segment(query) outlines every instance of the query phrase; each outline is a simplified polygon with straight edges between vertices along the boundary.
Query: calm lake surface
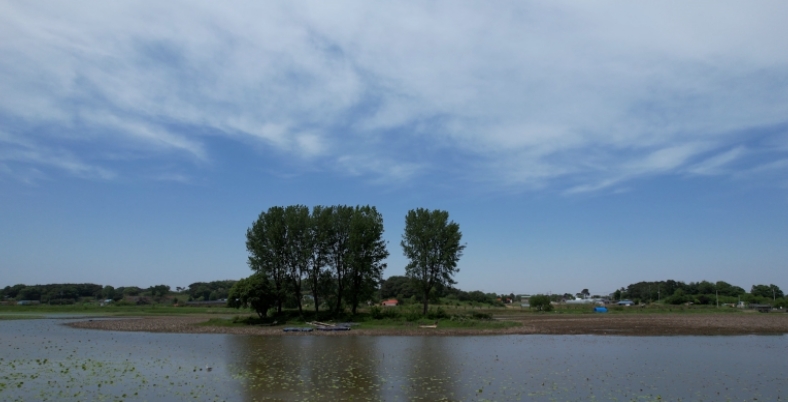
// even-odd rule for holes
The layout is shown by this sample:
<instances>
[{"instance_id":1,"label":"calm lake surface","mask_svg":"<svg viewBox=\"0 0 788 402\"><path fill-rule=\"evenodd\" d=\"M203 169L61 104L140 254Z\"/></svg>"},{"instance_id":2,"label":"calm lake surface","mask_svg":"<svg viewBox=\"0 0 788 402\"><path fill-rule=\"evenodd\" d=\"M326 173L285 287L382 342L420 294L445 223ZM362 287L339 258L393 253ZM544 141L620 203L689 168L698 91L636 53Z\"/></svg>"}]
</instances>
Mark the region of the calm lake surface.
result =
<instances>
[{"instance_id":1,"label":"calm lake surface","mask_svg":"<svg viewBox=\"0 0 788 402\"><path fill-rule=\"evenodd\" d=\"M243 401L268 400L375 400L614 401L684 400L689 401L774 401L788 398L788 336L682 337L551 336L533 335L470 337L440 337L296 336L266 337L218 335L129 333L75 329L61 325L65 319L0 320L0 400L152 400L220 400Z\"/></svg>"}]
</instances>

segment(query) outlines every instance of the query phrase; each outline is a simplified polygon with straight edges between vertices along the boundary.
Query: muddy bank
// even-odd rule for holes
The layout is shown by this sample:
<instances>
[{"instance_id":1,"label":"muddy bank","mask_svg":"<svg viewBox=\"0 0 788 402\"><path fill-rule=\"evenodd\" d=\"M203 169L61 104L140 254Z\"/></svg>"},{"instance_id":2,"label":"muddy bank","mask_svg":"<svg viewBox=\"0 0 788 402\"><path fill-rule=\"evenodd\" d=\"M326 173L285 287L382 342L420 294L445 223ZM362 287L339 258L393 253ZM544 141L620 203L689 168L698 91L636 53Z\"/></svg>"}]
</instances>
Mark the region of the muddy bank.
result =
<instances>
[{"instance_id":1,"label":"muddy bank","mask_svg":"<svg viewBox=\"0 0 788 402\"><path fill-rule=\"evenodd\" d=\"M506 317L507 320L519 322L521 326L503 329L488 330L468 329L426 329L411 327L376 329L356 329L346 332L315 332L303 334L286 334L290 336L402 335L481 335L504 334L583 334L606 335L713 335L788 334L788 314L773 313L767 314L742 314L639 314L616 315L565 315L533 314ZM211 317L203 316L173 316L169 317L150 317L79 321L68 325L77 328L123 331L182 333L208 333L262 335L285 335L281 327L260 327L254 326L238 327L200 326Z\"/></svg>"},{"instance_id":2,"label":"muddy bank","mask_svg":"<svg viewBox=\"0 0 788 402\"><path fill-rule=\"evenodd\" d=\"M523 317L513 317L513 319L532 329L532 333L551 334L585 334L608 335L719 335L780 334L788 333L788 313L741 313L739 314L676 314L578 315L534 315Z\"/></svg>"}]
</instances>

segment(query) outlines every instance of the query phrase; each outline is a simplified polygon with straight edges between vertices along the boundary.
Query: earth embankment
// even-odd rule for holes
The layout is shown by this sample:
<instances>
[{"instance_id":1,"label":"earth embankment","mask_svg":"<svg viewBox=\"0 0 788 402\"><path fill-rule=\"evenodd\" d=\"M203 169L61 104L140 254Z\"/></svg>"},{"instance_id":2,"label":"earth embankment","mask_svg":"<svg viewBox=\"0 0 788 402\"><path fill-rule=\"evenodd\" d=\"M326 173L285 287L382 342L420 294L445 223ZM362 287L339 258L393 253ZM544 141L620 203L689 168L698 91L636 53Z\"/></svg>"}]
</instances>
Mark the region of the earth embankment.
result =
<instances>
[{"instance_id":1,"label":"earth embankment","mask_svg":"<svg viewBox=\"0 0 788 402\"><path fill-rule=\"evenodd\" d=\"M420 328L413 326L367 329L356 329L346 332L313 332L306 335L327 335L331 336L354 335L483 335L506 334L562 334L624 335L639 336L691 335L772 335L788 333L788 314L772 313L741 313L737 314L602 314L596 315L536 314L511 315L499 318L517 322L522 325L501 329L488 329L458 328L446 329ZM211 316L175 316L85 320L68 324L72 327L103 330L184 333L212 333L258 335L283 335L282 327L236 326L221 326L203 325Z\"/></svg>"}]
</instances>

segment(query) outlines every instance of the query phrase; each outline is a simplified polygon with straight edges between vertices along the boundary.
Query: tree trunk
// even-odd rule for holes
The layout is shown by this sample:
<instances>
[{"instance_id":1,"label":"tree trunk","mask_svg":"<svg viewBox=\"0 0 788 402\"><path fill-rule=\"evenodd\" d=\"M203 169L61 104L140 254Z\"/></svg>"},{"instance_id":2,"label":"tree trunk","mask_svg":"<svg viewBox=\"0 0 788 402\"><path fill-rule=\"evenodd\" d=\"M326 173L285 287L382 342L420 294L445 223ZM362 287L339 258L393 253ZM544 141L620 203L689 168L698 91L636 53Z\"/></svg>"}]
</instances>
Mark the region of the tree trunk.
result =
<instances>
[{"instance_id":1,"label":"tree trunk","mask_svg":"<svg viewBox=\"0 0 788 402\"><path fill-rule=\"evenodd\" d=\"M315 304L315 312L318 313L319 311L318 288L319 284L318 280L318 276L315 276L314 273L311 273L310 278L310 288L313 298L313 300Z\"/></svg>"},{"instance_id":2,"label":"tree trunk","mask_svg":"<svg viewBox=\"0 0 788 402\"><path fill-rule=\"evenodd\" d=\"M427 290L424 295L423 300L423 315L426 315L428 311L429 292L429 290Z\"/></svg>"},{"instance_id":3,"label":"tree trunk","mask_svg":"<svg viewBox=\"0 0 788 402\"><path fill-rule=\"evenodd\" d=\"M335 314L339 314L341 308L342 302L342 294L344 290L341 279L338 280L337 293L337 302L335 310Z\"/></svg>"},{"instance_id":4,"label":"tree trunk","mask_svg":"<svg viewBox=\"0 0 788 402\"><path fill-rule=\"evenodd\" d=\"M359 304L358 296L361 286L360 284L361 280L358 275L354 273L352 282L351 287L351 309L353 315L355 315L357 310L358 302Z\"/></svg>"},{"instance_id":5,"label":"tree trunk","mask_svg":"<svg viewBox=\"0 0 788 402\"><path fill-rule=\"evenodd\" d=\"M300 278L301 277L294 277L293 282L293 286L299 312L299 316L303 316L302 301L302 291L301 293L302 287L302 282Z\"/></svg>"}]
</instances>

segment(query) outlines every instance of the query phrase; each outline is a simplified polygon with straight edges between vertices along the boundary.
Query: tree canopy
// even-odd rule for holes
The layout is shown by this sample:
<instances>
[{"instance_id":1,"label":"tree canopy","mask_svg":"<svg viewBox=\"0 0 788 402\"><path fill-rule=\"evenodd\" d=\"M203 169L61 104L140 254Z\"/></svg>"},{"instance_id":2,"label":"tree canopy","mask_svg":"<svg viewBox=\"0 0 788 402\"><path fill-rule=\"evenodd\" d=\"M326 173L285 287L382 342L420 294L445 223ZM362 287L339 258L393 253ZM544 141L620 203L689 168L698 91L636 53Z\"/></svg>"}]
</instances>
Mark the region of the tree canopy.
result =
<instances>
[{"instance_id":1,"label":"tree canopy","mask_svg":"<svg viewBox=\"0 0 788 402\"><path fill-rule=\"evenodd\" d=\"M459 271L457 265L465 247L461 242L462 235L458 224L449 220L448 212L440 210L429 210L421 208L407 212L405 222L405 229L401 243L404 254L410 261L406 267L406 274L413 282L414 286L421 296L423 305L423 314L427 313L430 293L435 286L440 285L448 286L454 284L453 275Z\"/></svg>"},{"instance_id":2,"label":"tree canopy","mask_svg":"<svg viewBox=\"0 0 788 402\"><path fill-rule=\"evenodd\" d=\"M762 285L753 285L750 292L753 296L757 296L761 297L774 299L784 297L783 291L777 286L773 284L767 285L760 284Z\"/></svg>"},{"instance_id":3,"label":"tree canopy","mask_svg":"<svg viewBox=\"0 0 788 402\"><path fill-rule=\"evenodd\" d=\"M323 300L338 313L348 304L354 314L360 303L373 297L386 265L383 261L388 255L383 237L383 220L381 214L372 206L316 206L310 211L306 206L296 205L285 207L272 207L262 212L247 232L248 263L251 269L264 275L270 280L278 312L282 310L284 304L291 300L302 311L303 291L310 291L316 313Z\"/></svg>"},{"instance_id":4,"label":"tree canopy","mask_svg":"<svg viewBox=\"0 0 788 402\"><path fill-rule=\"evenodd\" d=\"M243 308L250 308L254 310L260 318L265 318L267 311L276 303L276 296L268 279L263 273L256 273L248 277L240 280L234 283L229 291L227 303L228 307Z\"/></svg>"},{"instance_id":5,"label":"tree canopy","mask_svg":"<svg viewBox=\"0 0 788 402\"><path fill-rule=\"evenodd\" d=\"M543 311L550 312L553 308L550 297L546 295L534 295L529 298L529 306L534 309L538 311Z\"/></svg>"}]
</instances>

